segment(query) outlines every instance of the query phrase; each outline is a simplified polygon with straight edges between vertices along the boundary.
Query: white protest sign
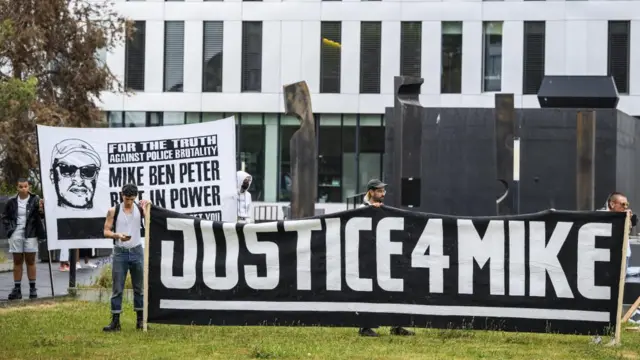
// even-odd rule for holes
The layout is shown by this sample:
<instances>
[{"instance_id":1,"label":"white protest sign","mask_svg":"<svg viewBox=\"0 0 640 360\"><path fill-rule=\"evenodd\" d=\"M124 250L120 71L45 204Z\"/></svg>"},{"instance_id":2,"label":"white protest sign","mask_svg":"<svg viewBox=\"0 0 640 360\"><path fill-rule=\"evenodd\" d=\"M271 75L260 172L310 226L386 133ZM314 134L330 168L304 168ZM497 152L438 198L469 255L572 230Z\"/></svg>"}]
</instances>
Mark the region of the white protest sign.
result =
<instances>
[{"instance_id":1,"label":"white protest sign","mask_svg":"<svg viewBox=\"0 0 640 360\"><path fill-rule=\"evenodd\" d=\"M72 128L41 126L37 127L41 174L49 249L98 248L112 248L113 240L104 238L103 231L105 217L109 208L120 202L120 188L127 183L135 183L140 191L140 199L146 199L158 206L178 212L216 221L236 221L237 205L233 198L237 192L236 169L235 119L231 117L211 122L172 126L137 128Z\"/></svg>"}]
</instances>

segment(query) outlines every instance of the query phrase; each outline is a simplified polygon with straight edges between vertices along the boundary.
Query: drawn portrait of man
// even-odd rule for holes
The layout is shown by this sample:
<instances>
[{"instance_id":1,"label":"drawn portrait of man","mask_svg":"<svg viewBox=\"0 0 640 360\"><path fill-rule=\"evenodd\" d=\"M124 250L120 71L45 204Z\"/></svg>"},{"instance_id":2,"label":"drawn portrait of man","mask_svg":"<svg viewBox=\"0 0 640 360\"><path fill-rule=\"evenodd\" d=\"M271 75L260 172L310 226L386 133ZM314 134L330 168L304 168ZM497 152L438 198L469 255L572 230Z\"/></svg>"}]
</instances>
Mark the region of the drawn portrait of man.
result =
<instances>
[{"instance_id":1,"label":"drawn portrait of man","mask_svg":"<svg viewBox=\"0 0 640 360\"><path fill-rule=\"evenodd\" d=\"M99 173L101 165L101 160L99 155L91 145L84 141L79 139L66 139L55 145L52 152L51 160L50 177L56 192L57 198L57 203L59 207L79 209L91 209L93 206L93 202Z\"/></svg>"}]
</instances>

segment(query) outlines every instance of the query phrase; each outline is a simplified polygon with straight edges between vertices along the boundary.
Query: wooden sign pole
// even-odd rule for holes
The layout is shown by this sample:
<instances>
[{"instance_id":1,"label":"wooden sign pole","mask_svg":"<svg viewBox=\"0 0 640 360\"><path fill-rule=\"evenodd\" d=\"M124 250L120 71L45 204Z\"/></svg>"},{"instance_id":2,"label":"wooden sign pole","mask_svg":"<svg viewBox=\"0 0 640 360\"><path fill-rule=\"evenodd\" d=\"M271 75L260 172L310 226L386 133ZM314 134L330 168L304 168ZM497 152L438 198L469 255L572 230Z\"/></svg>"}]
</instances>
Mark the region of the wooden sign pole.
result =
<instances>
[{"instance_id":1,"label":"wooden sign pole","mask_svg":"<svg viewBox=\"0 0 640 360\"><path fill-rule=\"evenodd\" d=\"M150 225L151 203L146 203L144 208L145 222L145 236L144 259L144 267L143 300L143 330L145 333L148 329L147 323L148 317L148 305L149 283L149 247Z\"/></svg>"},{"instance_id":2,"label":"wooden sign pole","mask_svg":"<svg viewBox=\"0 0 640 360\"><path fill-rule=\"evenodd\" d=\"M626 275L626 266L627 245L629 241L630 215L627 212L624 229L624 236L622 254L620 274L619 284L618 299L616 319L614 339L612 341L609 345L619 345L621 340L622 311L623 303L624 291L624 287Z\"/></svg>"},{"instance_id":3,"label":"wooden sign pole","mask_svg":"<svg viewBox=\"0 0 640 360\"><path fill-rule=\"evenodd\" d=\"M640 306L640 297L638 297L634 303L624 316L622 322L623 323L627 322L632 316L635 312Z\"/></svg>"}]
</instances>

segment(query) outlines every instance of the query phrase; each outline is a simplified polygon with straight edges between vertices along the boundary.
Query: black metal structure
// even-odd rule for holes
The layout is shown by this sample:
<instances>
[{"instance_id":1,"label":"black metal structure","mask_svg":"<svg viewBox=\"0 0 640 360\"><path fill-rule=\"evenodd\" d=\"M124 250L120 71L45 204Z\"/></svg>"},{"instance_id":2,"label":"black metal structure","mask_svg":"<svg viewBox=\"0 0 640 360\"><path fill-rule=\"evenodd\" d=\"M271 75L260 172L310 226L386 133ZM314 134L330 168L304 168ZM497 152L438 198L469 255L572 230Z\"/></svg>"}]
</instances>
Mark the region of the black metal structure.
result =
<instances>
[{"instance_id":1,"label":"black metal structure","mask_svg":"<svg viewBox=\"0 0 640 360\"><path fill-rule=\"evenodd\" d=\"M482 216L515 213L512 200L507 196L503 207L496 207L497 200L505 194L505 185L499 179L509 183L512 178L511 154L514 135L521 139L519 195L520 213L529 213L551 208L569 210L593 206L597 209L603 205L608 194L613 191L625 192L632 204L640 200L640 148L640 124L637 119L613 108L571 108L571 103L560 103L564 108L514 109L507 94L499 94L495 108L425 108L400 116L394 108L386 108L385 164L383 177L389 185L385 203L402 208L397 191L402 186L401 177L421 178L420 205L414 208L420 211L465 216ZM411 145L412 156L419 152L420 166L407 166L406 139ZM421 134L418 145L402 136L401 126L407 127L406 122L411 123L411 134ZM592 96L595 106L607 101ZM399 169L413 171L413 174L399 174ZM419 175L414 174L416 167L420 169Z\"/></svg>"},{"instance_id":2,"label":"black metal structure","mask_svg":"<svg viewBox=\"0 0 640 360\"><path fill-rule=\"evenodd\" d=\"M545 76L542 82L537 95L539 103L541 108L583 108L612 109L616 108L619 100L618 93L614 80L612 76Z\"/></svg>"}]
</instances>

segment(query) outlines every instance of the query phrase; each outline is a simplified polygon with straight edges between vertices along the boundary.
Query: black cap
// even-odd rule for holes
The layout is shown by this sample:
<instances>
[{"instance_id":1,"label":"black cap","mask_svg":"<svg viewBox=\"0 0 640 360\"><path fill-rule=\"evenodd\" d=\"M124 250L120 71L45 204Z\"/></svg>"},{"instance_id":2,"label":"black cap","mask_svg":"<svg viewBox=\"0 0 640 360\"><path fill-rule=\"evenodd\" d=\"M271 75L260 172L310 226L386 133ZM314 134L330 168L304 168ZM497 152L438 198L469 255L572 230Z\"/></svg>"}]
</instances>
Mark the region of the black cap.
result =
<instances>
[{"instance_id":1,"label":"black cap","mask_svg":"<svg viewBox=\"0 0 640 360\"><path fill-rule=\"evenodd\" d=\"M369 181L367 185L367 190L370 190L381 189L387 186L388 185L384 183L378 179L373 179Z\"/></svg>"},{"instance_id":2,"label":"black cap","mask_svg":"<svg viewBox=\"0 0 640 360\"><path fill-rule=\"evenodd\" d=\"M122 188L122 192L124 196L137 196L138 194L138 189L136 185L132 183L127 183L129 184L125 184Z\"/></svg>"}]
</instances>

